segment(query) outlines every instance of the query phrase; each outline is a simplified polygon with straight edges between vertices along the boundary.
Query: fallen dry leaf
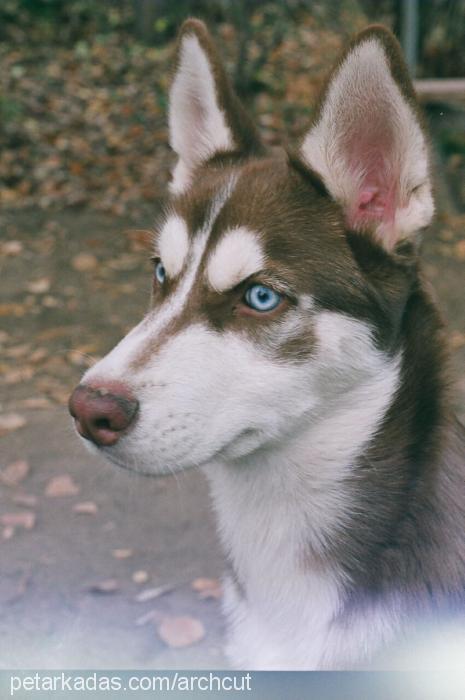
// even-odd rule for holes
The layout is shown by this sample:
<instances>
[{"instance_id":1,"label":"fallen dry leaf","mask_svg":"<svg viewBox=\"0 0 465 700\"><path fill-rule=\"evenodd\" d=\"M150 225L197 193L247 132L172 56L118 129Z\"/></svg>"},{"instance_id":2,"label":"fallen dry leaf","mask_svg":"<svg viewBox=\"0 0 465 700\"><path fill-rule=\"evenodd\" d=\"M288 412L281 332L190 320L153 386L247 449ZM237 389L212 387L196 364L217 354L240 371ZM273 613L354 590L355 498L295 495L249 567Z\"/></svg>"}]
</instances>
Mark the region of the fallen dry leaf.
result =
<instances>
[{"instance_id":1,"label":"fallen dry leaf","mask_svg":"<svg viewBox=\"0 0 465 700\"><path fill-rule=\"evenodd\" d=\"M20 344L22 345L13 346L5 350L4 353L5 357L16 359L23 357L29 354L31 350L31 346L28 344Z\"/></svg>"},{"instance_id":2,"label":"fallen dry leaf","mask_svg":"<svg viewBox=\"0 0 465 700\"><path fill-rule=\"evenodd\" d=\"M72 266L76 271L83 272L90 271L96 268L98 264L97 258L93 255L89 253L80 253L73 258L71 262Z\"/></svg>"},{"instance_id":3,"label":"fallen dry leaf","mask_svg":"<svg viewBox=\"0 0 465 700\"><path fill-rule=\"evenodd\" d=\"M62 304L60 300L50 295L48 295L42 298L42 305L47 308L57 308L61 306Z\"/></svg>"},{"instance_id":4,"label":"fallen dry leaf","mask_svg":"<svg viewBox=\"0 0 465 700\"><path fill-rule=\"evenodd\" d=\"M222 588L221 583L218 579L212 578L206 578L200 577L192 581L191 585L192 589L196 591L201 599L205 599L212 598L217 599L221 598L222 594Z\"/></svg>"},{"instance_id":5,"label":"fallen dry leaf","mask_svg":"<svg viewBox=\"0 0 465 700\"><path fill-rule=\"evenodd\" d=\"M7 526L3 528L2 535L2 539L6 541L10 539L14 536L15 532L15 528L12 526Z\"/></svg>"},{"instance_id":6,"label":"fallen dry leaf","mask_svg":"<svg viewBox=\"0 0 465 700\"><path fill-rule=\"evenodd\" d=\"M34 528L36 520L36 516L35 513L28 511L20 511L12 513L5 513L0 516L0 521L4 527L13 527L11 528L21 527L29 530Z\"/></svg>"},{"instance_id":7,"label":"fallen dry leaf","mask_svg":"<svg viewBox=\"0 0 465 700\"><path fill-rule=\"evenodd\" d=\"M22 493L17 493L13 495L12 501L17 505L30 508L34 508L37 504L38 500L36 496L32 494Z\"/></svg>"},{"instance_id":8,"label":"fallen dry leaf","mask_svg":"<svg viewBox=\"0 0 465 700\"><path fill-rule=\"evenodd\" d=\"M43 277L36 280L31 281L26 287L28 291L34 294L42 294L48 292L51 286L51 282L49 278Z\"/></svg>"},{"instance_id":9,"label":"fallen dry leaf","mask_svg":"<svg viewBox=\"0 0 465 700\"><path fill-rule=\"evenodd\" d=\"M26 307L22 304L12 302L10 303L4 303L0 304L0 316L10 316L21 317L25 315L26 311Z\"/></svg>"},{"instance_id":10,"label":"fallen dry leaf","mask_svg":"<svg viewBox=\"0 0 465 700\"><path fill-rule=\"evenodd\" d=\"M188 616L181 616L179 617L165 617L158 627L158 634L163 642L168 646L172 648L181 648L189 646L203 639L205 635L205 629L201 621L195 618Z\"/></svg>"},{"instance_id":11,"label":"fallen dry leaf","mask_svg":"<svg viewBox=\"0 0 465 700\"><path fill-rule=\"evenodd\" d=\"M141 602L141 603L153 600L173 590L175 586L171 585L162 585L158 587L146 589L137 594L134 598L136 602Z\"/></svg>"},{"instance_id":12,"label":"fallen dry leaf","mask_svg":"<svg viewBox=\"0 0 465 700\"><path fill-rule=\"evenodd\" d=\"M131 248L135 251L150 250L153 243L153 232L149 230L131 229L124 232L127 237L131 242Z\"/></svg>"},{"instance_id":13,"label":"fallen dry leaf","mask_svg":"<svg viewBox=\"0 0 465 700\"><path fill-rule=\"evenodd\" d=\"M458 331L453 331L450 336L449 340L451 349L456 350L460 348L465 345L465 333Z\"/></svg>"},{"instance_id":14,"label":"fallen dry leaf","mask_svg":"<svg viewBox=\"0 0 465 700\"><path fill-rule=\"evenodd\" d=\"M25 426L27 422L24 417L16 413L11 413L7 414L0 415L0 436L21 428Z\"/></svg>"},{"instance_id":15,"label":"fallen dry leaf","mask_svg":"<svg viewBox=\"0 0 465 700\"><path fill-rule=\"evenodd\" d=\"M44 348L38 348L34 351L33 351L29 357L29 362L36 364L40 362L45 359L48 355L48 351Z\"/></svg>"},{"instance_id":16,"label":"fallen dry leaf","mask_svg":"<svg viewBox=\"0 0 465 700\"><path fill-rule=\"evenodd\" d=\"M141 585L147 583L149 579L149 575L147 571L143 570L138 570L133 572L132 577L133 582Z\"/></svg>"},{"instance_id":17,"label":"fallen dry leaf","mask_svg":"<svg viewBox=\"0 0 465 700\"><path fill-rule=\"evenodd\" d=\"M34 375L34 371L32 367L22 367L22 368L10 370L10 371L3 373L3 380L5 384L10 385L26 381L30 379Z\"/></svg>"},{"instance_id":18,"label":"fallen dry leaf","mask_svg":"<svg viewBox=\"0 0 465 700\"><path fill-rule=\"evenodd\" d=\"M21 406L25 408L34 409L45 409L50 408L51 402L47 398L43 397L30 397L32 398L25 399L21 401Z\"/></svg>"},{"instance_id":19,"label":"fallen dry leaf","mask_svg":"<svg viewBox=\"0 0 465 700\"><path fill-rule=\"evenodd\" d=\"M114 593L119 589L119 585L116 579L106 579L91 585L88 590L93 593L104 594L110 594Z\"/></svg>"},{"instance_id":20,"label":"fallen dry leaf","mask_svg":"<svg viewBox=\"0 0 465 700\"><path fill-rule=\"evenodd\" d=\"M66 357L69 362L74 365L80 367L91 367L94 363L94 358L77 350L72 350L67 353Z\"/></svg>"},{"instance_id":21,"label":"fallen dry leaf","mask_svg":"<svg viewBox=\"0 0 465 700\"><path fill-rule=\"evenodd\" d=\"M74 496L79 494L80 488L69 474L62 474L51 479L48 483L45 490L45 495L52 498L59 497Z\"/></svg>"},{"instance_id":22,"label":"fallen dry leaf","mask_svg":"<svg viewBox=\"0 0 465 700\"><path fill-rule=\"evenodd\" d=\"M455 245L454 249L456 257L460 260L461 260L465 261L465 239L458 241Z\"/></svg>"},{"instance_id":23,"label":"fallen dry leaf","mask_svg":"<svg viewBox=\"0 0 465 700\"><path fill-rule=\"evenodd\" d=\"M130 558L133 554L133 550L128 548L119 548L112 550L112 556L116 559L117 559L121 560Z\"/></svg>"},{"instance_id":24,"label":"fallen dry leaf","mask_svg":"<svg viewBox=\"0 0 465 700\"><path fill-rule=\"evenodd\" d=\"M69 328L59 326L54 328L47 328L37 334L36 338L40 341L48 341L56 339L65 336L67 336L69 332Z\"/></svg>"},{"instance_id":25,"label":"fallen dry leaf","mask_svg":"<svg viewBox=\"0 0 465 700\"><path fill-rule=\"evenodd\" d=\"M13 256L19 255L23 250L23 245L20 241L14 240L6 241L1 244L0 250L1 254Z\"/></svg>"},{"instance_id":26,"label":"fallen dry leaf","mask_svg":"<svg viewBox=\"0 0 465 700\"><path fill-rule=\"evenodd\" d=\"M17 486L28 476L30 469L29 463L25 460L16 460L5 467L0 473L0 481L7 486Z\"/></svg>"},{"instance_id":27,"label":"fallen dry leaf","mask_svg":"<svg viewBox=\"0 0 465 700\"><path fill-rule=\"evenodd\" d=\"M76 351L85 354L91 354L96 352L99 348L99 347L97 343L86 343L77 346L73 348L75 352Z\"/></svg>"},{"instance_id":28,"label":"fallen dry leaf","mask_svg":"<svg viewBox=\"0 0 465 700\"><path fill-rule=\"evenodd\" d=\"M78 514L93 515L98 512L98 507L96 503L92 501L83 501L77 503L73 505L73 512Z\"/></svg>"}]
</instances>

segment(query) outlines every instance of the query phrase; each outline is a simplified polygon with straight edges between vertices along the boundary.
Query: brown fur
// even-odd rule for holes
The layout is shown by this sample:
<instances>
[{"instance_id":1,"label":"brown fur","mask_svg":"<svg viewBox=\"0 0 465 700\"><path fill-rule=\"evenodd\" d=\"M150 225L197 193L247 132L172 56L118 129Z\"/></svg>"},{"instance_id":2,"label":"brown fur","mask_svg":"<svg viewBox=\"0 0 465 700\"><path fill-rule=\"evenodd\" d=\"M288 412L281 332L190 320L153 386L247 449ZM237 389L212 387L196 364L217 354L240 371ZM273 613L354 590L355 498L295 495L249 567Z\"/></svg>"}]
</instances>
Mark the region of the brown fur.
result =
<instances>
[{"instance_id":1,"label":"brown fur","mask_svg":"<svg viewBox=\"0 0 465 700\"><path fill-rule=\"evenodd\" d=\"M348 626L352 616L367 599L395 599L398 592L408 595L417 610L448 610L448 606L465 608L465 433L451 413L446 380L447 359L443 337L443 324L423 282L415 243L404 243L389 254L367 235L348 230L340 206L332 200L319 176L308 168L296 154L266 154L254 127L234 95L215 48L202 22L188 19L179 36L194 32L207 54L214 73L218 98L237 145L235 152L217 154L199 168L190 191L173 199L170 210L185 219L191 238L200 230L213 197L233 173L238 175L236 187L215 222L196 284L183 313L166 333L171 334L199 319L216 331L233 330L245 333L263 345L301 295L311 295L319 308L344 313L369 323L375 329L377 345L390 356L403 349L401 386L383 424L344 486L354 505L351 522L337 533L318 556L337 561L347 576L347 602L342 618ZM257 279L273 279L287 291L288 301L278 313L259 318L239 313L245 282L223 295L209 290L203 276L205 261L225 230L235 226L245 226L260 235L268 263ZM420 119L420 113L398 43L383 27L371 27L360 34L343 55L368 36L378 37L386 49L394 79ZM301 362L314 352L315 340L310 321L305 333L274 350L285 362ZM143 364L166 340L166 335L154 339L153 346L136 361ZM155 287L153 303L176 288L174 280L163 291ZM302 561L315 562L315 552L308 551ZM326 95L325 89L315 115L315 124Z\"/></svg>"}]
</instances>

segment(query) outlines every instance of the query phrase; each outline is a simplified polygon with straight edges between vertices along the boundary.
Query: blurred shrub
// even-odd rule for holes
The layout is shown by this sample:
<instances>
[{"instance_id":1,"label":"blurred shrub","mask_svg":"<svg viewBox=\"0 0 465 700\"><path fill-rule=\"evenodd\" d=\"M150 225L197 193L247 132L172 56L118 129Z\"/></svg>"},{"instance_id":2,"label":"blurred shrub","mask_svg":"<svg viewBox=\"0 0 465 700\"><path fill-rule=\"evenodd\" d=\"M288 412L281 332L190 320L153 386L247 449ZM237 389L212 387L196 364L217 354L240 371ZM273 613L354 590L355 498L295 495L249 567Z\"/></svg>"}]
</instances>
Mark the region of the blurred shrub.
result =
<instances>
[{"instance_id":1,"label":"blurred shrub","mask_svg":"<svg viewBox=\"0 0 465 700\"><path fill-rule=\"evenodd\" d=\"M418 0L419 38L419 53L418 76L427 77L460 77L465 76L465 0ZM400 36L402 0L360 0L360 4L370 20L387 24Z\"/></svg>"},{"instance_id":2,"label":"blurred shrub","mask_svg":"<svg viewBox=\"0 0 465 700\"><path fill-rule=\"evenodd\" d=\"M229 0L1 0L0 5L0 40L19 38L27 30L29 41L42 41L64 42L75 41L96 33L105 33L117 30L125 30L135 32L139 39L149 42L170 40L175 35L180 24L186 17L197 16L212 24L227 22L246 27L257 10L267 6L267 12L273 21L289 22L298 18L298 14L304 11L315 17L332 21L332 29L344 31L346 23L342 18L351 12L359 14L359 0L342 0L332 3L310 0Z\"/></svg>"},{"instance_id":3,"label":"blurred shrub","mask_svg":"<svg viewBox=\"0 0 465 700\"><path fill-rule=\"evenodd\" d=\"M424 74L440 77L455 76L465 76L465 0L433 0L432 2L422 3L420 18L421 42L421 65Z\"/></svg>"},{"instance_id":4,"label":"blurred shrub","mask_svg":"<svg viewBox=\"0 0 465 700\"><path fill-rule=\"evenodd\" d=\"M196 16L206 21L223 43L226 36L225 54L230 69L235 72L234 79L237 90L245 99L268 86L269 78L263 70L270 53L282 53L283 44L296 44L299 33L310 25L311 31L337 34L342 42L360 27L361 12L358 0L342 0L332 3L314 0L98 0L0 0L0 39L16 44L41 45L81 46L82 50L96 38L105 41L111 35L126 34L119 40L129 46L135 38L140 42L160 48L174 38L183 20L190 16ZM233 56L227 48L232 42L236 48Z\"/></svg>"},{"instance_id":5,"label":"blurred shrub","mask_svg":"<svg viewBox=\"0 0 465 700\"><path fill-rule=\"evenodd\" d=\"M27 40L38 43L49 42L72 42L94 34L121 29L130 29L133 22L133 12L132 3L124 0L0 0L0 40L22 40L27 32Z\"/></svg>"},{"instance_id":6,"label":"blurred shrub","mask_svg":"<svg viewBox=\"0 0 465 700\"><path fill-rule=\"evenodd\" d=\"M231 23L239 31L241 44L240 57L248 54L244 49L253 26L253 17L257 10L267 8L262 14L266 22L273 23L277 38L284 33L292 22L298 22L301 13L305 12L330 24L333 31L340 31L344 35L347 24L344 20L350 13L358 14L361 7L369 20L388 24L399 37L402 0L340 0L331 3L314 0L149 0L0 0L0 40L21 40L27 38L27 42L72 42L92 36L122 30L133 33L143 42L160 44L172 39L184 18L194 15L201 17L213 25L223 22ZM465 0L419 0L420 52L418 74L439 77L465 75ZM241 75L241 85L248 82L247 76Z\"/></svg>"},{"instance_id":7,"label":"blurred shrub","mask_svg":"<svg viewBox=\"0 0 465 700\"><path fill-rule=\"evenodd\" d=\"M295 142L308 126L310 113L328 69L347 38L366 23L355 0L330 3L305 0L278 2L271 0L182 0L169 3L164 0L107 2L103 0L0 0L0 24L4 39L0 44L0 206L14 208L37 206L42 209L84 205L119 215L139 216L141 207L147 206L164 193L172 158L167 142L166 101L174 51L174 36L181 21L193 13L205 19L215 34L228 69L257 120L264 140L272 146L281 143L284 132ZM151 37L147 43L136 37L140 10ZM146 13L157 8L151 21Z\"/></svg>"}]
</instances>

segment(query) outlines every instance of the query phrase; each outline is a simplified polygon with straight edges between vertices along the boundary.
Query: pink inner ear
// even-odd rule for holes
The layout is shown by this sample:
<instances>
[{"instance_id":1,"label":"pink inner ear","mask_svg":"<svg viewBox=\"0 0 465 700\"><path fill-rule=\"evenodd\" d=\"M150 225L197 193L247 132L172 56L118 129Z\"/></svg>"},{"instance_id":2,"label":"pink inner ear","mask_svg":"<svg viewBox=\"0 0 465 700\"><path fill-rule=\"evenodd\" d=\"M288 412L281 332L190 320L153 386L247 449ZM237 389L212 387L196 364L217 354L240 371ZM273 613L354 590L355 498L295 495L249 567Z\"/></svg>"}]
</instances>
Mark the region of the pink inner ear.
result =
<instances>
[{"instance_id":1,"label":"pink inner ear","mask_svg":"<svg viewBox=\"0 0 465 700\"><path fill-rule=\"evenodd\" d=\"M354 213L354 222L359 224L365 220L368 224L370 220L388 221L394 221L395 205L395 191L369 184L364 184L363 188L360 190Z\"/></svg>"},{"instance_id":2,"label":"pink inner ear","mask_svg":"<svg viewBox=\"0 0 465 700\"><path fill-rule=\"evenodd\" d=\"M394 171L390 163L394 139L392 134L385 127L378 130L358 133L352 136L348 150L349 162L349 168L353 175L360 183L359 189L349 207L348 216L348 224L355 229L365 229L381 223L388 224L393 223L398 205L398 195L399 173Z\"/></svg>"}]
</instances>

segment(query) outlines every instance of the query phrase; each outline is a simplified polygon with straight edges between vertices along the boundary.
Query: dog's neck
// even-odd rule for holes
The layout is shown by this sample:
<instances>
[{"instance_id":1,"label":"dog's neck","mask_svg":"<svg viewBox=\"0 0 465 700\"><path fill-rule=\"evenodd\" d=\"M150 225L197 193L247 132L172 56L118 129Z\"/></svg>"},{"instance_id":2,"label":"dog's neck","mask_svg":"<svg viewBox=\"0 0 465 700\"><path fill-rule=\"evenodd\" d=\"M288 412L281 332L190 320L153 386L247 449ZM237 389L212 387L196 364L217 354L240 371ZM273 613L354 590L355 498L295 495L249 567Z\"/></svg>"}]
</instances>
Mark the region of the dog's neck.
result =
<instances>
[{"instance_id":1,"label":"dog's neck","mask_svg":"<svg viewBox=\"0 0 465 700\"><path fill-rule=\"evenodd\" d=\"M254 571L263 576L264 558L277 556L282 566L284 557L294 570L309 565L313 557L324 561L329 544L348 524L354 509L353 491L356 480L354 469L359 459L379 428L393 400L399 382L400 356L391 361L382 374L371 377L333 404L322 414L310 417L307 424L296 433L238 460L218 460L206 467L224 544L240 579L248 580Z\"/></svg>"},{"instance_id":2,"label":"dog's neck","mask_svg":"<svg viewBox=\"0 0 465 700\"><path fill-rule=\"evenodd\" d=\"M352 390L338 406L283 441L235 462L219 461L205 468L209 480L224 548L233 569L236 593L232 593L231 609L251 619L249 635L251 646L248 653L264 668L274 666L275 658L282 664L284 657L289 668L322 667L327 648L327 639L334 621L343 607L347 579L342 562L338 560L338 541L348 529L356 509L357 481L355 470L358 457L373 438L391 403L398 385L399 364L396 359L384 375L373 377L362 387ZM378 627L372 633L376 639L384 640L391 630L376 610L371 616L371 624ZM279 631L277 636L267 634L265 621L269 621L272 628ZM354 629L366 626L364 618L353 625ZM358 642L354 641L352 648L359 654ZM336 658L332 656L326 660L330 666ZM313 631L311 645L308 636L309 628ZM231 654L237 658L233 640ZM332 651L339 644L336 640L331 646Z\"/></svg>"}]
</instances>

